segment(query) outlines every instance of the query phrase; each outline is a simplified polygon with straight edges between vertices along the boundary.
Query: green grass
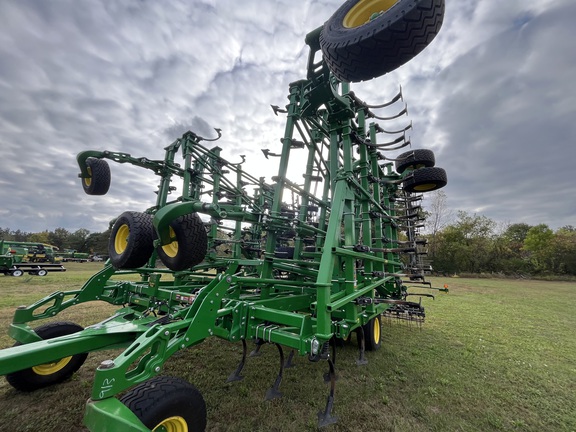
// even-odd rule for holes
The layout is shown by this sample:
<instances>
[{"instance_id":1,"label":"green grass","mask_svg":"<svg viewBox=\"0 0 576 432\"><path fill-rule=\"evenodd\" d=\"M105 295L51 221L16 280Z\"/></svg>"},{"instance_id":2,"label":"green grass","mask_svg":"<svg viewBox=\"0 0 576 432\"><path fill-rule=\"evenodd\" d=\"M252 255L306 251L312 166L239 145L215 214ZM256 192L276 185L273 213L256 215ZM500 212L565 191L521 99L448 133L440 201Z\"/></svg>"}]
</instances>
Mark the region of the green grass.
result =
<instances>
[{"instance_id":1,"label":"green grass","mask_svg":"<svg viewBox=\"0 0 576 432\"><path fill-rule=\"evenodd\" d=\"M383 321L383 346L379 351L367 353L369 365L356 367L357 349L354 341L338 351L335 413L340 422L326 430L337 431L576 431L576 313L576 283L461 278L435 280L437 286L449 282L450 294L437 296L436 300L423 298L427 311L427 321L422 330L397 323ZM177 354L166 362L164 374L182 377L195 384L203 394L208 406L208 431L316 431L316 415L324 406L328 390L321 377L327 368L325 362L311 363L305 358L296 358L296 367L285 371L281 388L283 399L265 402L264 393L273 383L278 367L276 347L264 345L261 357L249 358L244 371L245 380L234 383L225 382L241 357L241 345L210 338L205 343ZM94 368L103 360L117 354L108 351L91 354L85 366L69 381L58 386L28 394L16 392L2 378L0 387L0 431L82 431L84 404L90 393ZM31 302L52 291L75 289L102 264L96 263L68 265L65 274L51 274L44 278L0 278L0 329L7 329L15 306ZM69 309L59 318L87 325L106 317L113 308L91 304ZM0 347L10 346L12 341L0 330Z\"/></svg>"}]
</instances>

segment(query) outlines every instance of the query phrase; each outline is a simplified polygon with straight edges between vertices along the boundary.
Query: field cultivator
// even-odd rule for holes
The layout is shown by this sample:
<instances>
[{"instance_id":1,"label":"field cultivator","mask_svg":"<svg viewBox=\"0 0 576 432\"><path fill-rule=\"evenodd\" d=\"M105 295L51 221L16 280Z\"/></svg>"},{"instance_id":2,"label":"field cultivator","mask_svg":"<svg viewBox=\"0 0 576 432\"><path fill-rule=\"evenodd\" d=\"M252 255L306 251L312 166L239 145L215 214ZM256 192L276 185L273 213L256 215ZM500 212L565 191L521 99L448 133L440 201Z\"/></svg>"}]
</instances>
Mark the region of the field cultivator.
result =
<instances>
[{"instance_id":1,"label":"field cultivator","mask_svg":"<svg viewBox=\"0 0 576 432\"><path fill-rule=\"evenodd\" d=\"M125 211L112 223L108 263L79 290L54 293L32 305L17 308L9 333L18 344L0 352L0 371L15 388L27 391L56 383L70 377L82 364L89 352L110 347L125 347L116 358L105 361L97 368L84 422L93 431L203 430L206 425L206 406L197 388L179 379L160 376L165 362L174 354L214 336L243 344L243 358L228 380L240 380L248 343L276 345L282 361L285 351L327 363L330 392L324 408L319 412L319 427L334 423L335 366L331 352L337 342L357 333L361 361L365 351L381 347L381 315L421 322L425 315L421 305L407 300L409 284L431 289L419 260L425 243L417 234L422 221L421 194L443 187L447 182L444 170L435 166L434 154L428 150L408 150L392 158L388 155L411 144L405 137L410 125L391 132L374 121L401 118L406 112L400 92L389 101L375 105L367 104L351 92L349 82L370 79L399 67L430 43L442 24L444 5L442 1L348 1L324 26L308 34L306 42L310 49L307 78L291 83L286 108L273 107L275 113L287 116L281 149L263 149L265 157L279 160L278 170L271 183L244 170L244 156L233 162L213 142L222 136L218 129L211 139L190 131L167 146L162 161L111 151L84 151L77 156L83 188L90 195L105 195L111 184L108 161L134 165L151 171L160 178L155 205L142 212ZM54 317L67 308L89 301L103 301L120 307L114 315L84 329L74 323L56 322L32 329L33 322ZM266 399L278 397L284 361ZM399 115L383 116L380 110L399 105ZM302 178L288 179L294 167L300 168ZM139 274L139 281L124 280L127 274ZM365 45L355 48L351 39ZM378 136L392 134L379 143ZM171 185L178 179L180 188Z\"/></svg>"}]
</instances>

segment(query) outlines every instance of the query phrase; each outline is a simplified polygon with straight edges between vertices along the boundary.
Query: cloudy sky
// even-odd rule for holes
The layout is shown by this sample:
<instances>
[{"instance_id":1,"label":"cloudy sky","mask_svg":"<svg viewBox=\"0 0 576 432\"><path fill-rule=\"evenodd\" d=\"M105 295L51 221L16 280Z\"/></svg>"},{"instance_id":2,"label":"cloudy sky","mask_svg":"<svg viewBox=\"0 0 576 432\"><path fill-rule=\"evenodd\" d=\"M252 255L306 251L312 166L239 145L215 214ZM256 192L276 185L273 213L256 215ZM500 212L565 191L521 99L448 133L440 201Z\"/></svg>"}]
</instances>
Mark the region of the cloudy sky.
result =
<instances>
[{"instance_id":1,"label":"cloudy sky","mask_svg":"<svg viewBox=\"0 0 576 432\"><path fill-rule=\"evenodd\" d=\"M108 195L99 198L83 194L74 155L86 149L119 151L153 159L163 158L163 148L189 129L204 133L212 127L223 129L223 138L218 142L229 161L244 153L253 169L271 166L259 149L279 150L284 120L274 116L269 104L284 106L289 83L305 76L306 52L304 35L324 23L341 4L341 0L246 0L240 1L210 0L155 1L1 0L0 9L0 227L34 232L58 228L104 231L110 220L126 210L142 210L154 204L156 179L150 172L123 165L112 165L112 187ZM414 129L410 132L413 148L430 148L436 152L437 165L447 169L449 183L445 190L450 209L479 213L502 223L544 223L555 229L576 222L575 142L576 134L576 3L572 0L447 0L445 19L440 35L415 59L388 75L352 87L357 95L373 104L391 98L401 84Z\"/></svg>"}]
</instances>

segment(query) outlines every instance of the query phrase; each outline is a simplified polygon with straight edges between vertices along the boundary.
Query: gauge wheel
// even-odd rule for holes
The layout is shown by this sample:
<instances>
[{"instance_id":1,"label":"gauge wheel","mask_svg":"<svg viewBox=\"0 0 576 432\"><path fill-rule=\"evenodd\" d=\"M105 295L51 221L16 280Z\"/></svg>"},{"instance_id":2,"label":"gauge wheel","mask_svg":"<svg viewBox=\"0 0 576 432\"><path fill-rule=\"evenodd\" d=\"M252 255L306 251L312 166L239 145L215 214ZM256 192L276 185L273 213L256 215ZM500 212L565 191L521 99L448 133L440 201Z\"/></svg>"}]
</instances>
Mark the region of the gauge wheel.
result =
<instances>
[{"instance_id":1,"label":"gauge wheel","mask_svg":"<svg viewBox=\"0 0 576 432\"><path fill-rule=\"evenodd\" d=\"M115 268L122 269L128 269L141 267L145 265L153 253L155 233L152 221L152 216L144 213L128 211L121 214L116 220L112 228L108 249L110 261Z\"/></svg>"},{"instance_id":2,"label":"gauge wheel","mask_svg":"<svg viewBox=\"0 0 576 432\"><path fill-rule=\"evenodd\" d=\"M164 265L174 271L179 271L188 269L202 262L206 256L208 244L208 238L204 224L200 217L195 212L178 217L169 224L169 231L172 242L157 248L158 256Z\"/></svg>"},{"instance_id":3,"label":"gauge wheel","mask_svg":"<svg viewBox=\"0 0 576 432\"><path fill-rule=\"evenodd\" d=\"M433 167L435 164L435 157L433 151L426 149L416 149L400 154L396 159L397 159L395 163L396 171L400 174L409 169L413 170L425 167Z\"/></svg>"},{"instance_id":4,"label":"gauge wheel","mask_svg":"<svg viewBox=\"0 0 576 432\"><path fill-rule=\"evenodd\" d=\"M447 176L444 169L436 167L425 167L410 172L410 174L403 180L403 189L408 192L413 193L422 193L437 190L447 185Z\"/></svg>"},{"instance_id":5,"label":"gauge wheel","mask_svg":"<svg viewBox=\"0 0 576 432\"><path fill-rule=\"evenodd\" d=\"M381 319L379 315L362 326L364 332L365 342L365 349L368 351L374 351L378 350L381 346Z\"/></svg>"},{"instance_id":6,"label":"gauge wheel","mask_svg":"<svg viewBox=\"0 0 576 432\"><path fill-rule=\"evenodd\" d=\"M324 59L330 70L339 80L355 82L367 80L383 75L396 69L416 56L435 38L442 25L445 7L444 0L347 0L324 25L320 35L320 45Z\"/></svg>"},{"instance_id":7,"label":"gauge wheel","mask_svg":"<svg viewBox=\"0 0 576 432\"><path fill-rule=\"evenodd\" d=\"M59 383L69 378L82 366L89 353L80 353L57 360L12 373L6 376L7 381L16 389L22 391L32 391L55 384ZM56 322L41 326L35 329L36 334L43 340L51 339L62 336L76 333L83 330L83 327L71 322ZM14 346L22 345L18 341Z\"/></svg>"},{"instance_id":8,"label":"gauge wheel","mask_svg":"<svg viewBox=\"0 0 576 432\"><path fill-rule=\"evenodd\" d=\"M206 405L201 393L191 384L178 378L162 376L153 378L138 385L124 395L120 400L124 404L135 414L146 427L153 431L188 432L201 432L205 430L207 420Z\"/></svg>"},{"instance_id":9,"label":"gauge wheel","mask_svg":"<svg viewBox=\"0 0 576 432\"><path fill-rule=\"evenodd\" d=\"M86 158L86 168L90 177L85 178L81 178L83 188L86 194L91 195L104 195L108 192L111 182L111 175L110 168L107 162L104 160L96 158Z\"/></svg>"}]
</instances>

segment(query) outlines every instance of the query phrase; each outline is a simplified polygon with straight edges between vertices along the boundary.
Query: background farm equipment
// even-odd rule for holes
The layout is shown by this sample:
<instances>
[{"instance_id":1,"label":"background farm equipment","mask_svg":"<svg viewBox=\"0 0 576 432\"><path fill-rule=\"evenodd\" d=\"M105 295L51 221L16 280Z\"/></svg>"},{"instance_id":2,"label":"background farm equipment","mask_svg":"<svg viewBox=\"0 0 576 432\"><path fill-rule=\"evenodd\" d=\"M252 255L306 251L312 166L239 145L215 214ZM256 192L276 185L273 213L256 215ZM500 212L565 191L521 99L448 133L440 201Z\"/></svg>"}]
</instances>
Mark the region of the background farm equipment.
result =
<instances>
[{"instance_id":1,"label":"background farm equipment","mask_svg":"<svg viewBox=\"0 0 576 432\"><path fill-rule=\"evenodd\" d=\"M359 341L359 365L366 362L365 351L377 350L381 344L381 315L387 314L422 322L424 307L408 300L408 283L416 282L429 289L417 260L424 242L418 236L420 194L443 187L447 182L445 170L436 167L432 152L408 151L393 159L385 154L411 145L406 135L410 125L391 132L373 121L400 118L407 112L403 105L395 116L381 116L380 109L402 104L401 92L383 104L367 104L351 92L348 82L369 79L394 69L412 58L432 40L442 24L444 1L348 2L322 27L307 35L306 42L310 49L307 78L291 83L286 108L273 107L274 114L286 113L286 125L279 149L263 149L266 158L278 158L279 168L271 183L244 170L245 156L233 161L224 157L222 147L205 145L222 138L220 129L210 138L189 131L166 147L162 161L111 151L84 151L77 156L84 191L91 195L105 195L112 181L107 160L148 169L160 178L155 205L144 211L125 211L112 222L108 264L77 291L56 292L34 304L18 308L9 332L18 345L0 352L0 371L16 389L27 391L57 383L71 376L83 364L88 352L110 347L125 347L121 354L99 365L84 421L91 430L203 430L206 425L206 406L198 389L177 378L158 376L169 357L212 336L243 344L243 355L228 381L240 380L251 340L257 353L263 344L275 344L279 354L279 372L265 396L267 400L279 397L285 362L284 348L289 348L288 363L297 355L327 363L330 389L326 404L317 417L321 427L337 421L332 412L335 394L335 346L355 332ZM97 299L120 307L112 317L84 329L72 323L58 322L31 329L32 322L52 317L69 307ZM401 25L402 42L391 39ZM124 279L127 274L139 274L138 282ZM172 196L178 188L171 183L178 178L181 194ZM379 144L380 134L393 135ZM289 178L296 171L301 177Z\"/></svg>"},{"instance_id":2,"label":"background farm equipment","mask_svg":"<svg viewBox=\"0 0 576 432\"><path fill-rule=\"evenodd\" d=\"M0 273L7 275L18 277L26 273L39 276L45 276L50 272L67 270L61 264L51 263L47 263L45 260L54 259L53 253L53 249L45 245L36 243L20 242L6 242L0 240Z\"/></svg>"},{"instance_id":3,"label":"background farm equipment","mask_svg":"<svg viewBox=\"0 0 576 432\"><path fill-rule=\"evenodd\" d=\"M14 258L16 262L53 263L59 260L56 257L56 251L59 249L55 246L38 242L28 242L8 241L0 240L2 243L1 250L2 254L10 253Z\"/></svg>"},{"instance_id":4,"label":"background farm equipment","mask_svg":"<svg viewBox=\"0 0 576 432\"><path fill-rule=\"evenodd\" d=\"M84 252L79 252L73 249L64 249L63 251L59 251L55 253L55 257L63 262L87 262L91 260L91 254Z\"/></svg>"}]
</instances>

